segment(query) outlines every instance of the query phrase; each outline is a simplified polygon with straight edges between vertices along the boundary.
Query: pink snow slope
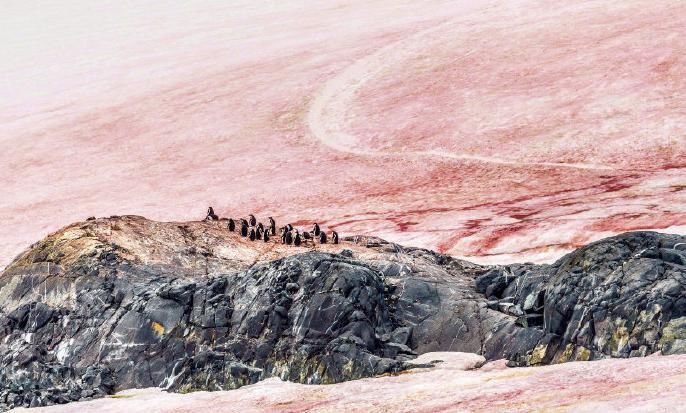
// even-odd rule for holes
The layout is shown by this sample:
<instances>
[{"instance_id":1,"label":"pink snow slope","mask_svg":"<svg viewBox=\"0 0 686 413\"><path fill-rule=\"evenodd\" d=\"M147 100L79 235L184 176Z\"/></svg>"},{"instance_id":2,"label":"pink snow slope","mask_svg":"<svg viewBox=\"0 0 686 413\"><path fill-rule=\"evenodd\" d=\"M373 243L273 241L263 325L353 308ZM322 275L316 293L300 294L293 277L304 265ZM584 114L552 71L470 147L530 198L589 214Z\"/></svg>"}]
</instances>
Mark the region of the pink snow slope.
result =
<instances>
[{"instance_id":1,"label":"pink snow slope","mask_svg":"<svg viewBox=\"0 0 686 413\"><path fill-rule=\"evenodd\" d=\"M548 261L590 240L633 229L686 231L686 2L680 0L354 0L208 1L6 0L0 16L0 268L31 243L57 228L92 215L136 214L159 220L201 219L208 204L222 215L270 214L279 220L305 223L315 220L343 234L373 234L398 242L435 249L481 262L525 260Z\"/></svg>"},{"instance_id":2,"label":"pink snow slope","mask_svg":"<svg viewBox=\"0 0 686 413\"><path fill-rule=\"evenodd\" d=\"M683 411L686 401L686 355L630 359L613 359L589 362L573 362L544 367L506 368L503 361L489 363L478 369L484 359L476 354L458 353L426 353L418 361L444 360L431 369L416 369L397 376L366 379L325 386L293 384L272 379L232 391L171 394L155 389L129 390L109 398L45 408L17 409L12 412L75 413L184 413L209 412L264 413L288 412L292 413L317 412L401 413L476 412L616 412L632 413Z\"/></svg>"}]
</instances>

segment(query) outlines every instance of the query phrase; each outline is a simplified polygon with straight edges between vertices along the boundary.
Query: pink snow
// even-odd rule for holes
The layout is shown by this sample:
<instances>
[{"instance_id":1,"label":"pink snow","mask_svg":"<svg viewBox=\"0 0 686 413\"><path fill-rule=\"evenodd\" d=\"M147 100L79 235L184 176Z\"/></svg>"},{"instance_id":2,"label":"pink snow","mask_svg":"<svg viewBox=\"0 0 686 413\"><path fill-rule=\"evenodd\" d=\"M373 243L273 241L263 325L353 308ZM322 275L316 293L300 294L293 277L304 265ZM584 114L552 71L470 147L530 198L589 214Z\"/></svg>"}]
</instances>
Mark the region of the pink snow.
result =
<instances>
[{"instance_id":1,"label":"pink snow","mask_svg":"<svg viewBox=\"0 0 686 413\"><path fill-rule=\"evenodd\" d=\"M121 2L75 0L52 3L33 0L3 2L0 31L0 268L31 243L68 223L93 215L136 214L163 220L201 219L208 204L223 216L272 215L280 222L319 222L344 234L373 234L401 243L426 247L483 262L525 260L548 261L581 244L622 231L647 228L683 232L686 228L686 41L686 2L635 0L495 0L461 1L433 0L189 1Z\"/></svg>"},{"instance_id":2,"label":"pink snow","mask_svg":"<svg viewBox=\"0 0 686 413\"><path fill-rule=\"evenodd\" d=\"M418 369L396 376L365 379L330 385L306 385L284 382L275 378L232 391L171 394L155 389L132 390L123 392L111 398L44 408L13 410L20 412L142 413L221 412L255 413L346 412L372 413L379 412L534 412L654 412L679 411L686 401L686 355L630 359L612 359L589 362L574 362L542 367L506 368L503 361L489 363L479 368L484 362L481 356L464 353L426 353L417 362L444 361L429 369Z\"/></svg>"}]
</instances>

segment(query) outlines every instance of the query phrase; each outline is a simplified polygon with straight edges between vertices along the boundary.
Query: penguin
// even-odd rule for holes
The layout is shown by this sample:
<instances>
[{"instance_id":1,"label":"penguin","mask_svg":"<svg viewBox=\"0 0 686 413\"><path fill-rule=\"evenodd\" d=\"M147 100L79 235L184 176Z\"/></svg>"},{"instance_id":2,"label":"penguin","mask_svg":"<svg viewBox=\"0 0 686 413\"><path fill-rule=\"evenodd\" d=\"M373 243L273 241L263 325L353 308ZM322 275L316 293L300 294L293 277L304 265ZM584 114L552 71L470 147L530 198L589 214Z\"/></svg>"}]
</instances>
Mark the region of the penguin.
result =
<instances>
[{"instance_id":1,"label":"penguin","mask_svg":"<svg viewBox=\"0 0 686 413\"><path fill-rule=\"evenodd\" d=\"M304 240L310 240L312 237L310 232L306 231L302 233Z\"/></svg>"},{"instance_id":2,"label":"penguin","mask_svg":"<svg viewBox=\"0 0 686 413\"><path fill-rule=\"evenodd\" d=\"M210 206L208 209L206 218L205 219L205 220L210 221L218 220L219 218L215 213L213 209L214 208Z\"/></svg>"},{"instance_id":3,"label":"penguin","mask_svg":"<svg viewBox=\"0 0 686 413\"><path fill-rule=\"evenodd\" d=\"M241 236L244 237L248 236L248 227L246 222L244 221L243 220L241 227Z\"/></svg>"},{"instance_id":4,"label":"penguin","mask_svg":"<svg viewBox=\"0 0 686 413\"><path fill-rule=\"evenodd\" d=\"M314 236L319 236L321 231L319 225L316 223L314 223L312 232Z\"/></svg>"},{"instance_id":5,"label":"penguin","mask_svg":"<svg viewBox=\"0 0 686 413\"><path fill-rule=\"evenodd\" d=\"M270 238L268 229L267 231L264 231L263 236L263 241L265 242L269 242Z\"/></svg>"},{"instance_id":6,"label":"penguin","mask_svg":"<svg viewBox=\"0 0 686 413\"><path fill-rule=\"evenodd\" d=\"M285 230L289 232L293 230L293 226L291 224L287 224L285 228L287 229Z\"/></svg>"},{"instance_id":7,"label":"penguin","mask_svg":"<svg viewBox=\"0 0 686 413\"><path fill-rule=\"evenodd\" d=\"M256 225L257 222L255 216L252 214L250 214L249 217L249 224L251 227Z\"/></svg>"},{"instance_id":8,"label":"penguin","mask_svg":"<svg viewBox=\"0 0 686 413\"><path fill-rule=\"evenodd\" d=\"M268 218L269 222L269 228L271 231L271 235L276 235L276 224L275 220L271 217Z\"/></svg>"},{"instance_id":9,"label":"penguin","mask_svg":"<svg viewBox=\"0 0 686 413\"><path fill-rule=\"evenodd\" d=\"M259 226L257 226L256 229L256 237L257 239L261 239L265 231Z\"/></svg>"},{"instance_id":10,"label":"penguin","mask_svg":"<svg viewBox=\"0 0 686 413\"><path fill-rule=\"evenodd\" d=\"M285 241L286 245L291 245L293 242L293 236L291 232L289 231L285 233Z\"/></svg>"},{"instance_id":11,"label":"penguin","mask_svg":"<svg viewBox=\"0 0 686 413\"><path fill-rule=\"evenodd\" d=\"M302 242L301 236L300 235L298 231L296 229L295 234L295 236L293 242L295 246L300 246Z\"/></svg>"},{"instance_id":12,"label":"penguin","mask_svg":"<svg viewBox=\"0 0 686 413\"><path fill-rule=\"evenodd\" d=\"M228 227L229 231L234 232L236 228L236 224L234 220L231 218L229 218L228 225Z\"/></svg>"},{"instance_id":13,"label":"penguin","mask_svg":"<svg viewBox=\"0 0 686 413\"><path fill-rule=\"evenodd\" d=\"M249 235L249 239L252 241L255 241L256 237L256 232L254 228L251 228L250 231Z\"/></svg>"},{"instance_id":14,"label":"penguin","mask_svg":"<svg viewBox=\"0 0 686 413\"><path fill-rule=\"evenodd\" d=\"M332 231L331 235L331 239L333 244L339 244L339 236L337 232L336 231Z\"/></svg>"},{"instance_id":15,"label":"penguin","mask_svg":"<svg viewBox=\"0 0 686 413\"><path fill-rule=\"evenodd\" d=\"M282 227L280 230L281 240L282 244L285 244L286 242L286 236L287 230L286 232L285 227Z\"/></svg>"},{"instance_id":16,"label":"penguin","mask_svg":"<svg viewBox=\"0 0 686 413\"><path fill-rule=\"evenodd\" d=\"M325 232L321 231L320 230L319 236L319 240L320 244L326 244L327 242L327 236Z\"/></svg>"},{"instance_id":17,"label":"penguin","mask_svg":"<svg viewBox=\"0 0 686 413\"><path fill-rule=\"evenodd\" d=\"M264 226L261 222L257 224L257 229L261 232L265 231L264 230Z\"/></svg>"}]
</instances>

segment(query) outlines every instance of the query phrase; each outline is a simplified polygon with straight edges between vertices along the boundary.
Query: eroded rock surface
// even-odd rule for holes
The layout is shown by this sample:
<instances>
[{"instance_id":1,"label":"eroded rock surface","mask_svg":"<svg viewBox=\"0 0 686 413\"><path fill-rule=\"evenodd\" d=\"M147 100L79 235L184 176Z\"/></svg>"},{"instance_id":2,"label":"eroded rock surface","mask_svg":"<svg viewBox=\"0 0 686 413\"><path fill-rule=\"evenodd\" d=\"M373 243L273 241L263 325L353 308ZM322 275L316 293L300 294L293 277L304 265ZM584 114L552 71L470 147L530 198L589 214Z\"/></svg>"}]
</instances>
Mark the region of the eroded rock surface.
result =
<instances>
[{"instance_id":1,"label":"eroded rock surface","mask_svg":"<svg viewBox=\"0 0 686 413\"><path fill-rule=\"evenodd\" d=\"M549 267L540 267L534 270L513 266L492 270L477 279L477 288L491 299L490 304L517 316L519 325L540 327L544 334L533 350L528 348L526 353L510 353L509 357L516 365L531 365L614 357L644 356L659 351L666 355L685 351L686 322L686 237L650 232L634 232L599 241L567 255Z\"/></svg>"},{"instance_id":2,"label":"eroded rock surface","mask_svg":"<svg viewBox=\"0 0 686 413\"><path fill-rule=\"evenodd\" d=\"M686 279L686 238L654 233L630 233L600 241L568 255L551 266L526 264L492 267L480 266L425 250L404 247L375 238L351 237L336 245L285 246L275 242L251 242L227 230L224 222L161 223L127 215L78 223L52 234L18 257L0 277L0 407L37 406L91 398L126 389L158 386L173 391L233 389L271 377L302 383L333 383L405 370L416 355L436 351L458 351L482 354L487 360L508 358L511 365L532 365L604 358L642 356L659 351L671 354L686 351L686 309L683 290Z\"/></svg>"}]
</instances>

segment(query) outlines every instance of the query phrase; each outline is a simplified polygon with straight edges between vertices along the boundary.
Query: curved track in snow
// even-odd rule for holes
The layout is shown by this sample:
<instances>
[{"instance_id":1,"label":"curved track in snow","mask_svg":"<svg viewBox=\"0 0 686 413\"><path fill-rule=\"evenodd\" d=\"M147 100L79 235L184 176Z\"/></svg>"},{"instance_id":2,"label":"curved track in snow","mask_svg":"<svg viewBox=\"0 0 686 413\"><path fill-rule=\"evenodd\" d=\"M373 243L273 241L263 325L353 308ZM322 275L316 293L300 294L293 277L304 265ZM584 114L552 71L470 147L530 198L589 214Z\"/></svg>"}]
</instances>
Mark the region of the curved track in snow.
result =
<instances>
[{"instance_id":1,"label":"curved track in snow","mask_svg":"<svg viewBox=\"0 0 686 413\"><path fill-rule=\"evenodd\" d=\"M328 81L312 102L307 115L307 123L314 138L326 146L337 151L362 156L394 157L398 156L414 158L425 157L473 161L517 167L526 167L535 166L592 170L615 170L612 166L590 163L536 162L525 162L505 158L475 154L455 153L437 150L390 152L376 151L359 147L356 137L345 131L347 110L354 104L355 95L376 76L392 68L415 55L425 48L426 41L431 41L433 37L442 35L445 30L458 24L455 20L449 20L438 25L418 32L399 41L394 42L356 61L336 76Z\"/></svg>"}]
</instances>

